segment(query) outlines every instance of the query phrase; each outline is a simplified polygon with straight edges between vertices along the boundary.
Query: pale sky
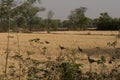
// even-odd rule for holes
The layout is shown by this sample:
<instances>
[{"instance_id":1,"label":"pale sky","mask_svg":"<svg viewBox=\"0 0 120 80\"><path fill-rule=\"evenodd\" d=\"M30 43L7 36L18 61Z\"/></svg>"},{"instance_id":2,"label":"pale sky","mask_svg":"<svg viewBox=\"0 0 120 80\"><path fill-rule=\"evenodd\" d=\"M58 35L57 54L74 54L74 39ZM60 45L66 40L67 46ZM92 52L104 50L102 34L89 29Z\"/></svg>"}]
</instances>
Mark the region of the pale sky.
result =
<instances>
[{"instance_id":1,"label":"pale sky","mask_svg":"<svg viewBox=\"0 0 120 80\"><path fill-rule=\"evenodd\" d=\"M42 3L39 5L45 7L46 9L46 11L40 13L40 17L41 16L44 18L46 18L47 13L50 9L51 10L55 13L53 18L58 19L63 19L61 20L67 19L67 18L70 13L70 11L74 10L76 8L82 7L86 7L88 8L86 13L86 17L87 16L91 18L95 18L100 16L98 15L102 12L108 12L109 15L113 17L120 17L120 0L41 0Z\"/></svg>"}]
</instances>

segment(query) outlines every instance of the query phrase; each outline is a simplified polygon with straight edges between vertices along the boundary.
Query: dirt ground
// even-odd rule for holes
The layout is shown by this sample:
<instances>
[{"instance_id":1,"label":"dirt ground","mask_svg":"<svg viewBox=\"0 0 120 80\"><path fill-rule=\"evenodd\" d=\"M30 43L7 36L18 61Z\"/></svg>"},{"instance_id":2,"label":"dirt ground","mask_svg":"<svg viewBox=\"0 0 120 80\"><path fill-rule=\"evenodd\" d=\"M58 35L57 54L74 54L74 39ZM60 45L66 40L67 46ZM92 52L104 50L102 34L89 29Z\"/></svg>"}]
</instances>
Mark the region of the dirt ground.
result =
<instances>
[{"instance_id":1,"label":"dirt ground","mask_svg":"<svg viewBox=\"0 0 120 80\"><path fill-rule=\"evenodd\" d=\"M23 56L26 52L27 51L32 51L36 50L37 53L37 49L33 48L35 49L31 48L31 46L29 40L37 38L41 39L40 40L41 44L35 44L38 46L42 48L43 47L47 47L48 49L47 53L48 56L52 56L53 59L57 56L60 51L59 45L63 46L63 47L71 49L75 49L78 50L78 45L83 51L83 53L80 52L80 56L81 60L79 62L83 63L85 67L82 69L88 70L89 68L87 58L87 56L91 56L91 58L98 59L103 55L104 56L109 60L109 54L110 56L113 52L114 53L113 47L106 46L108 42L112 42L117 41L117 43L116 47L120 47L120 39L118 39L114 36L119 33L116 31L58 31L56 32L51 32L50 34L46 34L46 32L42 32L26 33L18 33L18 35L17 37L17 33L10 33L10 37L11 35L9 46L11 53L10 55L13 55L13 53L18 51L18 42L17 38L19 36L20 51ZM7 45L7 33L0 33L0 65L1 69L0 71L2 74L3 70L5 61L5 52ZM39 58L40 60L44 60L43 56L37 56L37 55L33 57L35 58ZM96 64L92 65L95 66L95 71L99 69L98 68ZM45 41L49 41L50 42L49 44L45 44ZM114 67L111 65L109 65L109 67Z\"/></svg>"}]
</instances>

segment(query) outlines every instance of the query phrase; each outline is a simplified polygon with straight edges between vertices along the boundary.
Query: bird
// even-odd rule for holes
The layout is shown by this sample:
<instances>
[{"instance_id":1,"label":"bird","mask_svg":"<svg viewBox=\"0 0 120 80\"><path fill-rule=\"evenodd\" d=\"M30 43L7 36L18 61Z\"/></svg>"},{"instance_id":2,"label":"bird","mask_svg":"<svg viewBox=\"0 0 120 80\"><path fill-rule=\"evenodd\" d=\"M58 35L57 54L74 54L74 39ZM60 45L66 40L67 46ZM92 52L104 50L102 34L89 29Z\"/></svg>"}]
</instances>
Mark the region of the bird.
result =
<instances>
[{"instance_id":1,"label":"bird","mask_svg":"<svg viewBox=\"0 0 120 80\"><path fill-rule=\"evenodd\" d=\"M46 40L45 43L47 44L51 43L50 42Z\"/></svg>"},{"instance_id":2,"label":"bird","mask_svg":"<svg viewBox=\"0 0 120 80\"><path fill-rule=\"evenodd\" d=\"M111 63L115 62L115 57L112 57L109 62L109 64L113 64Z\"/></svg>"},{"instance_id":3,"label":"bird","mask_svg":"<svg viewBox=\"0 0 120 80\"><path fill-rule=\"evenodd\" d=\"M95 61L97 60L92 59L88 56L88 60L90 64L98 61Z\"/></svg>"},{"instance_id":4,"label":"bird","mask_svg":"<svg viewBox=\"0 0 120 80\"><path fill-rule=\"evenodd\" d=\"M120 64L117 66L120 67Z\"/></svg>"},{"instance_id":5,"label":"bird","mask_svg":"<svg viewBox=\"0 0 120 80\"><path fill-rule=\"evenodd\" d=\"M90 69L89 71L91 72L92 70L92 63L97 62L96 60L90 58L90 56L88 56L88 59L90 66L89 65Z\"/></svg>"},{"instance_id":6,"label":"bird","mask_svg":"<svg viewBox=\"0 0 120 80\"><path fill-rule=\"evenodd\" d=\"M97 64L101 64L103 62L101 60L97 60Z\"/></svg>"},{"instance_id":7,"label":"bird","mask_svg":"<svg viewBox=\"0 0 120 80\"><path fill-rule=\"evenodd\" d=\"M39 41L41 39L39 38L34 39Z\"/></svg>"},{"instance_id":8,"label":"bird","mask_svg":"<svg viewBox=\"0 0 120 80\"><path fill-rule=\"evenodd\" d=\"M113 57L111 58L114 60L117 58Z\"/></svg>"},{"instance_id":9,"label":"bird","mask_svg":"<svg viewBox=\"0 0 120 80\"><path fill-rule=\"evenodd\" d=\"M29 40L29 42L39 42L41 40L38 38L33 39Z\"/></svg>"},{"instance_id":10,"label":"bird","mask_svg":"<svg viewBox=\"0 0 120 80\"><path fill-rule=\"evenodd\" d=\"M115 49L116 44L117 46L117 41L113 41L115 42L108 42L107 45L109 46L113 46Z\"/></svg>"},{"instance_id":11,"label":"bird","mask_svg":"<svg viewBox=\"0 0 120 80\"><path fill-rule=\"evenodd\" d=\"M44 47L41 49L45 50L48 48Z\"/></svg>"},{"instance_id":12,"label":"bird","mask_svg":"<svg viewBox=\"0 0 120 80\"><path fill-rule=\"evenodd\" d=\"M109 64L112 64L113 61L111 60L110 59Z\"/></svg>"},{"instance_id":13,"label":"bird","mask_svg":"<svg viewBox=\"0 0 120 80\"><path fill-rule=\"evenodd\" d=\"M83 51L78 45L78 49L80 52L84 52Z\"/></svg>"},{"instance_id":14,"label":"bird","mask_svg":"<svg viewBox=\"0 0 120 80\"><path fill-rule=\"evenodd\" d=\"M59 48L62 50L66 49L66 48L60 45L59 44Z\"/></svg>"},{"instance_id":15,"label":"bird","mask_svg":"<svg viewBox=\"0 0 120 80\"><path fill-rule=\"evenodd\" d=\"M114 47L117 45L117 41L114 41L112 44L113 48Z\"/></svg>"},{"instance_id":16,"label":"bird","mask_svg":"<svg viewBox=\"0 0 120 80\"><path fill-rule=\"evenodd\" d=\"M37 38L33 40L35 41L33 42L37 42L37 44L40 40L41 39Z\"/></svg>"}]
</instances>

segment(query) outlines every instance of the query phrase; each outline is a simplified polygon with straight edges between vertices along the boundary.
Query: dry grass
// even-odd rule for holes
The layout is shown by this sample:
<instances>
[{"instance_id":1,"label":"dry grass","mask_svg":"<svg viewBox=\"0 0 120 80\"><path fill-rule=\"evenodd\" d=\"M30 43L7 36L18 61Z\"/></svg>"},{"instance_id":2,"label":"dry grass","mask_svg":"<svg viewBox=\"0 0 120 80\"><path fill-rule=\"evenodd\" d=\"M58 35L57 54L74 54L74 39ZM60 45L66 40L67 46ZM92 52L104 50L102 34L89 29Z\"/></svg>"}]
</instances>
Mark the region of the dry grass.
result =
<instances>
[{"instance_id":1,"label":"dry grass","mask_svg":"<svg viewBox=\"0 0 120 80\"><path fill-rule=\"evenodd\" d=\"M20 42L20 46L21 52L22 54L26 53L24 52L30 50L34 50L36 49L32 49L28 41L28 40L36 38L40 38L41 42L44 42L46 40L50 42L50 44L46 45L40 45L42 46L40 47L45 46L48 48L48 55L52 55L53 58L55 58L57 54L60 50L58 46L59 45L61 45L67 48L71 48L69 49L76 48L76 50L79 45L83 50L85 52L83 53L80 53L81 60L82 59L86 61L79 61L82 62L85 64L86 67L84 68L86 69L90 68L86 65L88 65L87 56L85 53L90 54L88 55L92 55L93 58L96 58L97 56L97 59L100 58L101 55L107 55L108 58L109 60L109 56L111 53L112 52L111 49L106 49L108 48L107 43L108 42L110 42L116 40L115 36L113 36L119 32L115 31L79 31L81 32L75 31L68 31L66 32L53 32L50 34L45 34L45 32L39 33L28 34L26 33L19 33ZM0 56L1 61L0 62L1 71L0 72L3 70L5 59L5 53L4 53L6 49L7 39L7 33L0 33L0 51L1 52ZM11 38L10 41L10 49L12 52L11 56L16 50L17 52L17 38L16 33L11 33L10 35L15 37L13 38ZM37 56L37 55L33 57L40 59L40 60L44 60L43 56ZM96 47L100 47L102 49L98 51L97 51ZM117 46L120 47L120 41L118 40L117 39L118 43ZM95 70L98 68L96 67L97 68L93 70ZM110 65L109 67L111 67ZM91 34L88 34L89 33Z\"/></svg>"}]
</instances>

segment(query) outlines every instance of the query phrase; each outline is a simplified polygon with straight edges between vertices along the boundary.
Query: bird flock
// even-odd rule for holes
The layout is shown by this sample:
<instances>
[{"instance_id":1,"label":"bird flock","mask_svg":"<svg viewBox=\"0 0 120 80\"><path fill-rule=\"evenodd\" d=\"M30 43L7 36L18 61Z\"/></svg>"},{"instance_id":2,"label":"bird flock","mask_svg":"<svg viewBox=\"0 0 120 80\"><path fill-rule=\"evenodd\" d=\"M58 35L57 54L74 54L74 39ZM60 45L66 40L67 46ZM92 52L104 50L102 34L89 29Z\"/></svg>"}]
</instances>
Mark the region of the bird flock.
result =
<instances>
[{"instance_id":1,"label":"bird flock","mask_svg":"<svg viewBox=\"0 0 120 80\"><path fill-rule=\"evenodd\" d=\"M95 63L97 63L98 64L103 62L102 58L101 60L97 60L93 59L89 56L88 55L87 59L90 64ZM29 42L37 42L38 44L38 42L42 44L44 43L49 44L50 44L50 42L46 40L43 42L40 41L40 38L37 38L29 40ZM111 64L114 62L115 62L116 58L112 56L109 61L108 63ZM106 44L110 46L115 46L117 43L117 41L115 41L111 43L110 42L108 43ZM59 45L57 46L61 49L59 50L66 50L67 48L61 45ZM79 52L81 53L84 52L82 48L81 48L79 45L77 49L78 51ZM45 47L42 49L46 49L46 47ZM99 47L97 47L95 48L99 49ZM106 61L104 58L104 63ZM103 57L103 56L102 55L102 57Z\"/></svg>"}]
</instances>

